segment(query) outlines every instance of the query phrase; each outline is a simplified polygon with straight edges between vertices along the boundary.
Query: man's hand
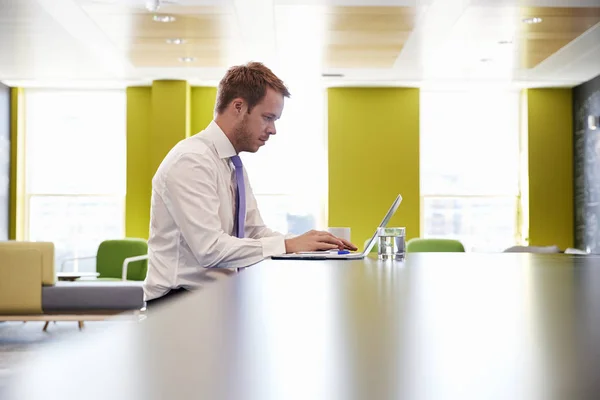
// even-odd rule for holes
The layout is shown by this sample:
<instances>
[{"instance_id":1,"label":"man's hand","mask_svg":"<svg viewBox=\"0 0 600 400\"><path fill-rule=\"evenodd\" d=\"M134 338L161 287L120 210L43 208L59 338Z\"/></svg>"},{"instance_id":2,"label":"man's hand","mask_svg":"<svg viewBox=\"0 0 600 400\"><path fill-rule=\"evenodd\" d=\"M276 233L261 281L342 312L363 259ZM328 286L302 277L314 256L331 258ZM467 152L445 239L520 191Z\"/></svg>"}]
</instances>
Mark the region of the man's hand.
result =
<instances>
[{"instance_id":1,"label":"man's hand","mask_svg":"<svg viewBox=\"0 0 600 400\"><path fill-rule=\"evenodd\" d=\"M352 250L357 250L357 247L344 239L336 237L328 232L312 230L304 234L294 238L285 240L286 253L295 253L304 251L332 250L337 249L341 250L345 249Z\"/></svg>"}]
</instances>

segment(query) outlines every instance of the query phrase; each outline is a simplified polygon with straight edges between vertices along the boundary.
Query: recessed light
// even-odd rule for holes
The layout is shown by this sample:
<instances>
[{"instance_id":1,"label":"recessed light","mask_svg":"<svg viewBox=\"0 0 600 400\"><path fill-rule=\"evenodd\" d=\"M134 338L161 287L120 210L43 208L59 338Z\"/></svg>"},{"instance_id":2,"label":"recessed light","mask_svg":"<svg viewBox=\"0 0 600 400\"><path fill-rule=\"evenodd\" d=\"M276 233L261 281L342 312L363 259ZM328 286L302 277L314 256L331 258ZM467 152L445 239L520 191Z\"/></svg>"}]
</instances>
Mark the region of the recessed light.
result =
<instances>
[{"instance_id":1,"label":"recessed light","mask_svg":"<svg viewBox=\"0 0 600 400\"><path fill-rule=\"evenodd\" d=\"M187 63L195 61L195 58L193 57L181 57L180 56L179 61L184 62L189 62Z\"/></svg>"},{"instance_id":2,"label":"recessed light","mask_svg":"<svg viewBox=\"0 0 600 400\"><path fill-rule=\"evenodd\" d=\"M506 45L514 43L510 40L502 40L497 43L501 45Z\"/></svg>"},{"instance_id":3,"label":"recessed light","mask_svg":"<svg viewBox=\"0 0 600 400\"><path fill-rule=\"evenodd\" d=\"M522 20L524 23L529 24L537 24L542 22L542 18L536 17L532 17L530 18L526 18Z\"/></svg>"},{"instance_id":4,"label":"recessed light","mask_svg":"<svg viewBox=\"0 0 600 400\"><path fill-rule=\"evenodd\" d=\"M146 3L146 7L148 11L152 12L156 12L160 9L161 3L160 5L160 0L147 0Z\"/></svg>"},{"instance_id":5,"label":"recessed light","mask_svg":"<svg viewBox=\"0 0 600 400\"><path fill-rule=\"evenodd\" d=\"M175 17L174 17L170 15L154 15L153 18L153 20L157 22L161 22L166 23L175 21Z\"/></svg>"},{"instance_id":6,"label":"recessed light","mask_svg":"<svg viewBox=\"0 0 600 400\"><path fill-rule=\"evenodd\" d=\"M185 40L181 38L168 38L167 40L166 38L166 43L170 44L174 44L177 45L185 43Z\"/></svg>"},{"instance_id":7,"label":"recessed light","mask_svg":"<svg viewBox=\"0 0 600 400\"><path fill-rule=\"evenodd\" d=\"M490 58L484 58L480 59L480 62L484 63L488 63L492 61L492 59Z\"/></svg>"}]
</instances>

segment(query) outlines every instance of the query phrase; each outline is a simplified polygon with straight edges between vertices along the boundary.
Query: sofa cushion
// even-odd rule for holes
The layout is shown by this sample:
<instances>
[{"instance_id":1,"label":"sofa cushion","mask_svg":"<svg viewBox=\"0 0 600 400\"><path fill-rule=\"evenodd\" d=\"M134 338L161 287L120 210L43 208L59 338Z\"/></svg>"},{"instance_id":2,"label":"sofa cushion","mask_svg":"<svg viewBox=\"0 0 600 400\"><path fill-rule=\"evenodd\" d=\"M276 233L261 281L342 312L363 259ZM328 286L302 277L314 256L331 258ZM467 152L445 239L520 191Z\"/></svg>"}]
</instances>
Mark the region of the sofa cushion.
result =
<instances>
[{"instance_id":1,"label":"sofa cushion","mask_svg":"<svg viewBox=\"0 0 600 400\"><path fill-rule=\"evenodd\" d=\"M58 282L52 286L44 286L42 289L42 308L45 313L57 312L80 311L92 311L131 310L140 309L144 306L142 282L124 281L79 281L77 282Z\"/></svg>"}]
</instances>

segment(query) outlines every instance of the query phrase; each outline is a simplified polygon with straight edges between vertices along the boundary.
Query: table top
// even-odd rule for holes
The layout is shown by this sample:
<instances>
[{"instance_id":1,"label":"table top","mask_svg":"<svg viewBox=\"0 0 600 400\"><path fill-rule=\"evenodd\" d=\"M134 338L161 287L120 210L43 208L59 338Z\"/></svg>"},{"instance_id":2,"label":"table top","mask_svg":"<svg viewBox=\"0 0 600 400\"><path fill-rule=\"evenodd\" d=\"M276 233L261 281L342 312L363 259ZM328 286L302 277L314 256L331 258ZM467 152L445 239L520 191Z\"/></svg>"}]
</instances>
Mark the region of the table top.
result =
<instances>
[{"instance_id":1,"label":"table top","mask_svg":"<svg viewBox=\"0 0 600 400\"><path fill-rule=\"evenodd\" d=\"M140 324L122 324L100 334L91 334L40 351L14 383L14 398L43 399L60 394L60 399L106 399L328 399L529 399L596 399L600 390L600 257L547 254L410 253L404 262L368 259L315 261L269 260L222 279L155 312ZM69 380L61 378L69 370Z\"/></svg>"},{"instance_id":2,"label":"table top","mask_svg":"<svg viewBox=\"0 0 600 400\"><path fill-rule=\"evenodd\" d=\"M57 272L57 276L58 280L74 280L80 278L87 278L98 277L100 273L96 272L78 272L70 271L68 272Z\"/></svg>"}]
</instances>

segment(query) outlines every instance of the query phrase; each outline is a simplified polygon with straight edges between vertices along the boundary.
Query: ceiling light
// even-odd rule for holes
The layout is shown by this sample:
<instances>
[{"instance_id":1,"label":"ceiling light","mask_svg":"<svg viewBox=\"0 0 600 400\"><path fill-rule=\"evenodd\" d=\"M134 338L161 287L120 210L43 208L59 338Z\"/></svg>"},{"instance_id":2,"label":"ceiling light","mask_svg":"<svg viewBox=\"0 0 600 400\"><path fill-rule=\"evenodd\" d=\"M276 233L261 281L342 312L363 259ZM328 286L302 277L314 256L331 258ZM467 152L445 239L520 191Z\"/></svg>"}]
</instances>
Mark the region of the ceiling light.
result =
<instances>
[{"instance_id":1,"label":"ceiling light","mask_svg":"<svg viewBox=\"0 0 600 400\"><path fill-rule=\"evenodd\" d=\"M181 57L180 56L179 61L184 62L189 62L187 63L195 61L195 58L193 57Z\"/></svg>"},{"instance_id":2,"label":"ceiling light","mask_svg":"<svg viewBox=\"0 0 600 400\"><path fill-rule=\"evenodd\" d=\"M514 43L510 40L502 40L497 43L501 45L506 45Z\"/></svg>"},{"instance_id":3,"label":"ceiling light","mask_svg":"<svg viewBox=\"0 0 600 400\"><path fill-rule=\"evenodd\" d=\"M481 61L479 62L486 63L490 62L493 60L490 58L483 58L479 60Z\"/></svg>"},{"instance_id":4,"label":"ceiling light","mask_svg":"<svg viewBox=\"0 0 600 400\"><path fill-rule=\"evenodd\" d=\"M530 18L526 18L522 20L524 23L529 24L537 24L542 22L542 18L536 17L532 17Z\"/></svg>"},{"instance_id":5,"label":"ceiling light","mask_svg":"<svg viewBox=\"0 0 600 400\"><path fill-rule=\"evenodd\" d=\"M154 15L153 18L154 21L158 22L162 22L166 23L175 21L175 17L174 17L170 15Z\"/></svg>"},{"instance_id":6,"label":"ceiling light","mask_svg":"<svg viewBox=\"0 0 600 400\"><path fill-rule=\"evenodd\" d=\"M172 44L177 45L185 43L185 40L181 38L170 38L166 39L166 41L167 44Z\"/></svg>"},{"instance_id":7,"label":"ceiling light","mask_svg":"<svg viewBox=\"0 0 600 400\"><path fill-rule=\"evenodd\" d=\"M161 3L161 1L159 0L147 0L146 3L146 7L148 11L152 12L156 12L160 9Z\"/></svg>"}]
</instances>

